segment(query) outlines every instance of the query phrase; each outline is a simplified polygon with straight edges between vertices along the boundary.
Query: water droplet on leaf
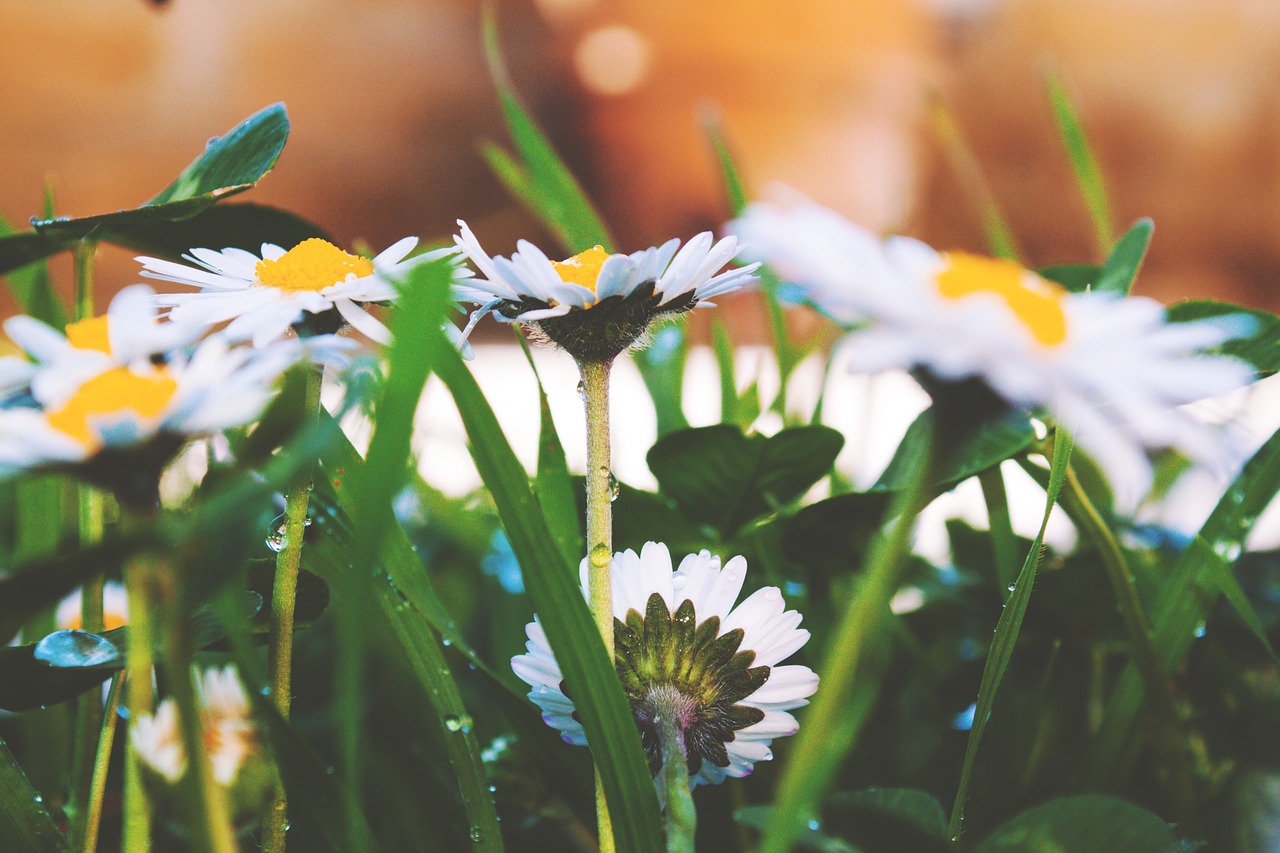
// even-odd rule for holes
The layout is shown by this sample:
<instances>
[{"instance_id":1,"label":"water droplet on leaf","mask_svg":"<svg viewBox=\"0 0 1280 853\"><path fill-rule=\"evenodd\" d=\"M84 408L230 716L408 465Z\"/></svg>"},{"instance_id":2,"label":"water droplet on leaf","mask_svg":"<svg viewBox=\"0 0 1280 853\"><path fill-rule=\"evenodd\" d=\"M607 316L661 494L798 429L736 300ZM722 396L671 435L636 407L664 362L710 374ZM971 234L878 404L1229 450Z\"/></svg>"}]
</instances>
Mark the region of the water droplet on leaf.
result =
<instances>
[{"instance_id":1,"label":"water droplet on leaf","mask_svg":"<svg viewBox=\"0 0 1280 853\"><path fill-rule=\"evenodd\" d=\"M450 714L445 716L444 721L445 726L450 732L459 733L466 733L470 731L471 723L471 717L464 715L460 715Z\"/></svg>"}]
</instances>

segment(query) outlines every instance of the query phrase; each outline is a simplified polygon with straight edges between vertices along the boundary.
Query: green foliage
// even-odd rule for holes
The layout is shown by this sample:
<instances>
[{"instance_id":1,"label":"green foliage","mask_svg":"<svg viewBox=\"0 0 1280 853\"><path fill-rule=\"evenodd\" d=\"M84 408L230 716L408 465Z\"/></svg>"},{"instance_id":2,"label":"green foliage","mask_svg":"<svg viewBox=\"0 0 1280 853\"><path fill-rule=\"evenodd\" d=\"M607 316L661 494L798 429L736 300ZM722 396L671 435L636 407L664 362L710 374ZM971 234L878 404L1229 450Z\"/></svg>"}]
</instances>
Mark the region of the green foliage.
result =
<instances>
[{"instance_id":1,"label":"green foliage","mask_svg":"<svg viewBox=\"0 0 1280 853\"><path fill-rule=\"evenodd\" d=\"M977 846L975 853L1171 853L1183 849L1165 821L1153 814L1121 800L1099 795L1079 795L1055 800L1025 812L1002 826Z\"/></svg>"}]
</instances>

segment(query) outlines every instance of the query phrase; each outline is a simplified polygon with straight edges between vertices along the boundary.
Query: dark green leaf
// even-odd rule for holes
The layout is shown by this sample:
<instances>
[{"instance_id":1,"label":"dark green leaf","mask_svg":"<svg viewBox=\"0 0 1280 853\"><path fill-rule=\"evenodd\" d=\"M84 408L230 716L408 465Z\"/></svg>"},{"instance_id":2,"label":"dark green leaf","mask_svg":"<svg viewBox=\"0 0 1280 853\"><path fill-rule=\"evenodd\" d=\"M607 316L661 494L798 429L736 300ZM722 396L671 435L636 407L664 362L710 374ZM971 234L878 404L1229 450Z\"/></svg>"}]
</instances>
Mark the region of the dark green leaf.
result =
<instances>
[{"instance_id":1,"label":"dark green leaf","mask_svg":"<svg viewBox=\"0 0 1280 853\"><path fill-rule=\"evenodd\" d=\"M842 812L847 810L878 813L918 829L930 836L940 839L946 839L946 818L941 804L933 795L923 791L907 789L874 788L861 791L838 793L829 798L829 804Z\"/></svg>"},{"instance_id":2,"label":"dark green leaf","mask_svg":"<svg viewBox=\"0 0 1280 853\"><path fill-rule=\"evenodd\" d=\"M825 426L808 426L785 429L770 437L744 434L738 427L723 424L669 434L658 441L648 452L648 464L666 494L675 500L690 516L715 527L726 538L748 522L772 512L802 496L807 489L829 472L844 442L842 434Z\"/></svg>"},{"instance_id":3,"label":"dark green leaf","mask_svg":"<svg viewBox=\"0 0 1280 853\"><path fill-rule=\"evenodd\" d=\"M1103 273L1103 268L1097 265L1077 264L1044 267L1036 270L1037 275L1061 285L1069 291L1076 293L1081 293L1096 286Z\"/></svg>"},{"instance_id":4,"label":"dark green leaf","mask_svg":"<svg viewBox=\"0 0 1280 853\"><path fill-rule=\"evenodd\" d=\"M524 579L578 712L602 779L619 851L657 851L664 848L656 794L631 711L579 587L575 567L566 565L527 482L527 477L506 440L489 405L469 371L440 334L431 336L431 344L441 351L436 370L454 397L468 434L473 458L497 505L506 532L522 568Z\"/></svg>"},{"instance_id":5,"label":"dark green leaf","mask_svg":"<svg viewBox=\"0 0 1280 853\"><path fill-rule=\"evenodd\" d=\"M1024 452L1035 441L1035 430L1026 414L1010 410L1004 416L988 424L951 456L951 460L939 474L937 482L947 488L1003 461ZM912 423L888 465L875 486L879 490L899 491L909 482L907 477L924 436L927 418L931 410L926 410Z\"/></svg>"},{"instance_id":6,"label":"dark green leaf","mask_svg":"<svg viewBox=\"0 0 1280 853\"><path fill-rule=\"evenodd\" d=\"M1229 303L1206 299L1180 302L1168 307L1166 317L1169 322L1190 322L1203 319L1228 316L1239 317L1241 322L1252 326L1248 334L1226 342L1214 351L1241 359L1253 365L1261 377L1269 376L1280 370L1280 318L1267 311L1247 308Z\"/></svg>"},{"instance_id":7,"label":"dark green leaf","mask_svg":"<svg viewBox=\"0 0 1280 853\"><path fill-rule=\"evenodd\" d=\"M867 546L880 526L891 499L891 493L890 492L850 493L829 498L805 507L790 518L783 521L782 548L787 558L822 574L841 574L860 562Z\"/></svg>"},{"instance_id":8,"label":"dark green leaf","mask_svg":"<svg viewBox=\"0 0 1280 853\"><path fill-rule=\"evenodd\" d=\"M0 739L0 849L33 853L70 853L72 848L66 837L57 827L43 802L42 796L31 784L4 742Z\"/></svg>"},{"instance_id":9,"label":"dark green leaf","mask_svg":"<svg viewBox=\"0 0 1280 853\"><path fill-rule=\"evenodd\" d=\"M1154 227L1152 220L1145 218L1139 220L1116 242L1103 267L1101 275L1093 288L1095 292L1123 296L1129 295L1150 243Z\"/></svg>"},{"instance_id":10,"label":"dark green leaf","mask_svg":"<svg viewBox=\"0 0 1280 853\"><path fill-rule=\"evenodd\" d=\"M1154 814L1122 800L1102 795L1085 794L1056 799L1022 813L1003 825L980 843L974 853L1177 853L1182 847L1166 822Z\"/></svg>"},{"instance_id":11,"label":"dark green leaf","mask_svg":"<svg viewBox=\"0 0 1280 853\"><path fill-rule=\"evenodd\" d=\"M177 258L192 248L205 247L219 250L234 247L260 254L262 244L270 242L288 249L313 236L333 241L320 227L294 214L280 209L249 203L216 205L188 219L177 221L163 221L108 229L105 240L144 253L164 258Z\"/></svg>"}]
</instances>

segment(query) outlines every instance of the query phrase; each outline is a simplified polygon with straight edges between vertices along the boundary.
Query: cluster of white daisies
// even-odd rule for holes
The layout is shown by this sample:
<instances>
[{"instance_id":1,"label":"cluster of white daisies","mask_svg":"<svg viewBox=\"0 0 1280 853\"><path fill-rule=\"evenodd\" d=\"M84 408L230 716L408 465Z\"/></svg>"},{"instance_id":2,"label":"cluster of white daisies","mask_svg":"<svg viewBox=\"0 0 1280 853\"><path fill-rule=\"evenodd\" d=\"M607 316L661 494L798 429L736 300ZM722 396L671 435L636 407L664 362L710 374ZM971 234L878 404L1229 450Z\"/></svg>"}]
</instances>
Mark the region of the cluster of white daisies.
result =
<instances>
[{"instance_id":1,"label":"cluster of white daisies","mask_svg":"<svg viewBox=\"0 0 1280 853\"><path fill-rule=\"evenodd\" d=\"M183 439L250 422L259 415L285 369L302 361L341 364L352 344L329 333L347 323L382 344L391 334L364 306L395 301L398 287L414 264L449 259L454 300L479 306L463 333L449 327L460 346L482 315L532 325L578 358L607 360L641 340L648 324L749 284L761 262L802 290L806 301L849 330L852 370L914 369L941 383L979 380L1010 406L1053 419L1072 433L1130 505L1151 486L1148 450L1169 446L1202 463L1224 458L1221 437L1176 407L1249 382L1250 366L1205 351L1249 330L1236 319L1166 324L1162 307L1148 299L1070 292L1011 262L936 252L918 241L874 236L829 210L807 203L789 208L754 203L718 242L708 233L630 254L610 254L599 246L558 263L524 240L510 258L489 256L463 221L453 247L410 257L416 241L402 240L372 259L351 255L320 239L308 240L291 249L265 244L259 256L241 249L192 249L183 263L140 257L143 277L195 287L195 292L156 294L141 284L121 291L105 317L76 323L61 333L25 316L9 319L4 328L31 358L0 360L0 476L38 467L76 464L165 436ZM681 713L691 783L744 775L769 755L770 740L796 731L792 714L818 687L808 667L779 664L809 639L775 587L765 587L734 608L747 568L740 556L723 565L707 552L688 556L674 569L665 545L650 543L641 554L617 553L613 565L617 664L652 761L656 755L654 715ZM528 626L528 652L512 662L548 721L572 743L586 742L548 640L536 620ZM173 732L156 728L164 710L134 740L156 754L161 773L180 772ZM675 657L650 645L654 636L683 639ZM720 272L744 249L756 263ZM664 631L644 629L654 618L666 622Z\"/></svg>"}]
</instances>

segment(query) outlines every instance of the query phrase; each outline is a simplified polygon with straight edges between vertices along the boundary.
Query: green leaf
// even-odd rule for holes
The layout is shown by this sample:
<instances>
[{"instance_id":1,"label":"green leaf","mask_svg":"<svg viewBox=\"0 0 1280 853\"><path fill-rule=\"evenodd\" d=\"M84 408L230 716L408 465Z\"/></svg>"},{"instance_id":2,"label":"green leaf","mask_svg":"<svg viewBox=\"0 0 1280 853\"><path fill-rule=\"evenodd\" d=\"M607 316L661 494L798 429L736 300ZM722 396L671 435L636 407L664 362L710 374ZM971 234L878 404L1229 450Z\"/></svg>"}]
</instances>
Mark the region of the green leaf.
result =
<instances>
[{"instance_id":1,"label":"green leaf","mask_svg":"<svg viewBox=\"0 0 1280 853\"><path fill-rule=\"evenodd\" d=\"M689 427L683 409L683 380L688 354L688 344L685 319L681 318L664 324L652 332L652 342L649 347L636 353L634 360L654 404L657 421L657 433L659 437Z\"/></svg>"},{"instance_id":2,"label":"green leaf","mask_svg":"<svg viewBox=\"0 0 1280 853\"><path fill-rule=\"evenodd\" d=\"M540 407L539 449L537 463L537 477L535 491L540 505L567 563L572 565L587 553L581 522L586 513L580 513L564 450L557 433L546 393L527 345L521 336L520 341L538 387Z\"/></svg>"},{"instance_id":3,"label":"green leaf","mask_svg":"<svg viewBox=\"0 0 1280 853\"><path fill-rule=\"evenodd\" d=\"M1093 793L1059 798L1026 811L1004 824L980 843L974 853L1175 853L1184 848L1164 820L1152 813L1116 798Z\"/></svg>"},{"instance_id":4,"label":"green leaf","mask_svg":"<svg viewBox=\"0 0 1280 853\"><path fill-rule=\"evenodd\" d=\"M726 324L720 315L715 315L712 324L713 349L719 371L721 398L720 423L733 424L745 429L749 427L749 423L741 423L738 412L738 395L736 384L733 347Z\"/></svg>"},{"instance_id":5,"label":"green leaf","mask_svg":"<svg viewBox=\"0 0 1280 853\"><path fill-rule=\"evenodd\" d=\"M1137 221L1114 245L1102 269L1102 273L1093 288L1095 292L1125 296L1129 295L1149 246L1155 224L1148 217Z\"/></svg>"},{"instance_id":6,"label":"green leaf","mask_svg":"<svg viewBox=\"0 0 1280 853\"><path fill-rule=\"evenodd\" d=\"M945 839L947 828L945 815L942 807L936 797L924 791L907 789L873 788L861 791L838 793L831 796L828 803L840 812L853 811L877 813L916 828L928 835L938 839Z\"/></svg>"},{"instance_id":7,"label":"green leaf","mask_svg":"<svg viewBox=\"0 0 1280 853\"><path fill-rule=\"evenodd\" d=\"M845 441L839 432L824 426L808 426L785 429L770 437L743 434L739 427L724 424L672 433L660 439L650 450L646 459L664 494L672 497L689 516L715 527L726 538L752 520L772 512L802 496L807 489L829 472Z\"/></svg>"},{"instance_id":8,"label":"green leaf","mask_svg":"<svg viewBox=\"0 0 1280 853\"><path fill-rule=\"evenodd\" d=\"M144 253L164 258L177 258L192 248L205 247L219 250L234 247L260 254L263 243L272 243L288 249L309 238L318 237L332 242L332 238L317 225L287 211L271 207L249 203L218 204L191 218L179 221L166 221L109 229L110 242Z\"/></svg>"},{"instance_id":9,"label":"green leaf","mask_svg":"<svg viewBox=\"0 0 1280 853\"><path fill-rule=\"evenodd\" d=\"M570 256L596 245L601 245L609 252L614 243L604 223L576 180L556 153L545 135L520 103L506 71L499 46L495 19L491 7L485 6L484 43L487 64L498 91L502 111L519 156L520 162L490 145L485 157L521 202L552 232Z\"/></svg>"},{"instance_id":10,"label":"green leaf","mask_svg":"<svg viewBox=\"0 0 1280 853\"><path fill-rule=\"evenodd\" d=\"M1003 461L1024 452L1035 440L1035 430L1026 414L1018 411L1009 411L998 419L989 423L964 445L952 455L945 469L938 473L937 483L947 488ZM932 407L920 415L909 427L890 462L874 487L878 490L900 491L907 486L911 470L925 436Z\"/></svg>"},{"instance_id":11,"label":"green leaf","mask_svg":"<svg viewBox=\"0 0 1280 853\"><path fill-rule=\"evenodd\" d=\"M22 311L56 328L63 328L67 322L67 310L53 288L47 264L41 262L47 255L59 250L62 246L51 243L48 239L33 233L15 234L7 221L0 217L0 268L10 271L6 283Z\"/></svg>"},{"instance_id":12,"label":"green leaf","mask_svg":"<svg viewBox=\"0 0 1280 853\"><path fill-rule=\"evenodd\" d=\"M222 136L210 140L204 153L189 165L172 184L143 205L110 213L74 218L61 217L33 220L35 234L19 234L0 239L0 274L57 252L82 239L131 244L126 238L131 230L137 240L137 233L162 224L191 218L211 207L219 200L252 188L274 165L288 137L289 125L283 104L275 104L253 115Z\"/></svg>"},{"instance_id":13,"label":"green leaf","mask_svg":"<svg viewBox=\"0 0 1280 853\"><path fill-rule=\"evenodd\" d=\"M781 520L784 526L780 545L787 558L807 567L812 571L832 577L837 577L847 572L850 566L858 564L877 531L892 498L892 493L883 491L839 495L806 506L789 518Z\"/></svg>"},{"instance_id":14,"label":"green leaf","mask_svg":"<svg viewBox=\"0 0 1280 853\"><path fill-rule=\"evenodd\" d=\"M1167 322L1190 322L1213 317L1238 316L1244 322L1254 324L1250 333L1226 342L1212 351L1241 359L1253 365L1259 374L1259 378L1269 376L1280 370L1280 318L1269 312L1213 300L1204 299L1179 302L1169 307L1166 312Z\"/></svg>"},{"instance_id":15,"label":"green leaf","mask_svg":"<svg viewBox=\"0 0 1280 853\"><path fill-rule=\"evenodd\" d=\"M1097 265L1081 264L1072 264L1044 267L1034 271L1041 277L1061 285L1069 291L1075 293L1082 293L1096 286L1103 273L1103 268Z\"/></svg>"},{"instance_id":16,"label":"green leaf","mask_svg":"<svg viewBox=\"0 0 1280 853\"><path fill-rule=\"evenodd\" d=\"M26 853L70 853L72 848L68 840L57 827L43 802L42 796L31 784L4 742L0 739L0 849L19 851Z\"/></svg>"},{"instance_id":17,"label":"green leaf","mask_svg":"<svg viewBox=\"0 0 1280 853\"><path fill-rule=\"evenodd\" d=\"M1083 131L1078 115L1062 82L1055 74L1051 73L1045 78L1050 104L1059 133L1067 152L1078 187L1085 202L1100 254L1105 256L1110 252L1115 231L1111 218L1107 196L1100 169Z\"/></svg>"},{"instance_id":18,"label":"green leaf","mask_svg":"<svg viewBox=\"0 0 1280 853\"><path fill-rule=\"evenodd\" d=\"M958 837L962 832L970 778L981 741L991 714L999 687L1013 655L1021 627L1030 599L1043 550L1044 535L1053 508L1065 483L1073 442L1062 430L1055 430L1053 457L1041 525L998 620L988 654L977 696L974 720L967 743L964 760L949 823L949 837Z\"/></svg>"},{"instance_id":19,"label":"green leaf","mask_svg":"<svg viewBox=\"0 0 1280 853\"><path fill-rule=\"evenodd\" d=\"M440 334L430 336L431 345L441 351L436 370L454 397L468 435L473 458L496 503L506 532L522 569L524 579L584 727L604 787L619 851L660 851L664 846L656 794L630 707L623 694L615 670L589 612L573 566L566 565L522 469L475 380Z\"/></svg>"}]
</instances>

